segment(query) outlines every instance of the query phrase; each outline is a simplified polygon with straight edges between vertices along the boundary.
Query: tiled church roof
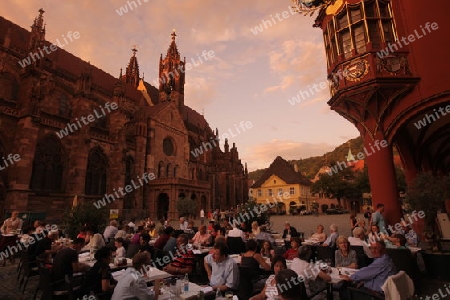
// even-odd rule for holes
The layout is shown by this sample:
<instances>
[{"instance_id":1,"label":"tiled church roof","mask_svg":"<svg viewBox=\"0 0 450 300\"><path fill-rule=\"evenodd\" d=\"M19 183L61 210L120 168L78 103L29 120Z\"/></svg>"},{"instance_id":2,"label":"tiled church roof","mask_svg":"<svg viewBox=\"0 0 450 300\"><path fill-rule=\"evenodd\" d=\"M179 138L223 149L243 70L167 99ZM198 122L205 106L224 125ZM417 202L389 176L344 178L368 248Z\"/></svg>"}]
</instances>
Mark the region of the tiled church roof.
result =
<instances>
[{"instance_id":1,"label":"tiled church roof","mask_svg":"<svg viewBox=\"0 0 450 300\"><path fill-rule=\"evenodd\" d=\"M272 163L269 167L263 174L252 186L252 188L256 188L261 187L264 182L270 178L270 176L274 175L278 177L284 181L288 184L299 184L308 186L312 185L312 182L300 173L295 171L294 166L282 158L283 157L278 156Z\"/></svg>"}]
</instances>

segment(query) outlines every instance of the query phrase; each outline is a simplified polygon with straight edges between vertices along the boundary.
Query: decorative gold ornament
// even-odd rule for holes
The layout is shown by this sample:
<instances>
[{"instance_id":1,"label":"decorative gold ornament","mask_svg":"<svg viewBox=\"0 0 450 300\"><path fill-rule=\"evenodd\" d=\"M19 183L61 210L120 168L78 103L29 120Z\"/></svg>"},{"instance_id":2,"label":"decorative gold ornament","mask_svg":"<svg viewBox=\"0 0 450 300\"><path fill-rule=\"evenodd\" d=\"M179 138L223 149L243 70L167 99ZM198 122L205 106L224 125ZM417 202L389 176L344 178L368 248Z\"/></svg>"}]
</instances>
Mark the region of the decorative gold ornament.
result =
<instances>
[{"instance_id":1,"label":"decorative gold ornament","mask_svg":"<svg viewBox=\"0 0 450 300\"><path fill-rule=\"evenodd\" d=\"M329 6L330 5L334 4L336 0L291 0L294 5L294 6L291 7L295 10L294 11L302 14L305 16L309 14L311 16L313 15L315 11L320 10ZM341 1L343 0L339 0L337 1Z\"/></svg>"},{"instance_id":2,"label":"decorative gold ornament","mask_svg":"<svg viewBox=\"0 0 450 300\"><path fill-rule=\"evenodd\" d=\"M344 70L344 76L346 80L357 82L355 81L360 81L367 73L368 75L369 68L369 64L367 60L355 60L357 61L353 61L346 66Z\"/></svg>"}]
</instances>

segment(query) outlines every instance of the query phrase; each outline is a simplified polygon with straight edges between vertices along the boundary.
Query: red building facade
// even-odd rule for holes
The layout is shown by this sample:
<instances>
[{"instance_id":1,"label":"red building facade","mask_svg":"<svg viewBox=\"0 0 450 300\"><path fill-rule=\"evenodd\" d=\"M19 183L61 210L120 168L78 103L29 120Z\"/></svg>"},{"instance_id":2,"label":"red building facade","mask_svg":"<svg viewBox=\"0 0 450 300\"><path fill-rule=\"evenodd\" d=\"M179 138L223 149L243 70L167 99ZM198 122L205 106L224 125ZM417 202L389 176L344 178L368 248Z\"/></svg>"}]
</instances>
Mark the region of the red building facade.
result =
<instances>
[{"instance_id":1,"label":"red building facade","mask_svg":"<svg viewBox=\"0 0 450 300\"><path fill-rule=\"evenodd\" d=\"M393 224L399 222L402 215L393 160L393 146L397 146L409 183L420 171L431 171L437 176L450 173L450 71L450 60L447 47L450 43L450 24L444 0L427 3L415 0L328 0L302 1L298 3L300 12L320 11L314 25L322 29L327 59L327 68L331 92L330 107L356 126L364 140L365 148L374 153L366 159L369 174L374 207L379 203L385 204L385 215L389 223ZM386 147L377 147L381 142L388 143Z\"/></svg>"}]
</instances>

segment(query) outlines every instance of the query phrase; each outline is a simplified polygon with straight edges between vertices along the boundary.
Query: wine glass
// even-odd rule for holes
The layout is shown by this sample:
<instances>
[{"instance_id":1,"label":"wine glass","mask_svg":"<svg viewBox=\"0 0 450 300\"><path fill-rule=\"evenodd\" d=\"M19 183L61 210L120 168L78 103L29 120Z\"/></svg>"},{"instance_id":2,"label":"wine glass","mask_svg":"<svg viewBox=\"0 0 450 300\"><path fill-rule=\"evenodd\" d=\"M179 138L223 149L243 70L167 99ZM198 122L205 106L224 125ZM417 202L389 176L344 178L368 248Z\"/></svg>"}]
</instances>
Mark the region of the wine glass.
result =
<instances>
[{"instance_id":1,"label":"wine glass","mask_svg":"<svg viewBox=\"0 0 450 300\"><path fill-rule=\"evenodd\" d=\"M341 275L342 267L337 267L338 273L340 275Z\"/></svg>"}]
</instances>

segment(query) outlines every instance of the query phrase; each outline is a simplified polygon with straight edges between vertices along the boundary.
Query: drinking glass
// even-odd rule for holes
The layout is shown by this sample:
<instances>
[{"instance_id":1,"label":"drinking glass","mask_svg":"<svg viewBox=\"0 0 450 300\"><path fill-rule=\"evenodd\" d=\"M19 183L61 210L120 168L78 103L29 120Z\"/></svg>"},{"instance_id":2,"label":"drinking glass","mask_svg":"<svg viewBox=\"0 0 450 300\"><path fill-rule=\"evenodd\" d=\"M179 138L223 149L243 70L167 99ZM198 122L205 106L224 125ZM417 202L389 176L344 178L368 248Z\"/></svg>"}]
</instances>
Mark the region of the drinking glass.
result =
<instances>
[{"instance_id":1,"label":"drinking glass","mask_svg":"<svg viewBox=\"0 0 450 300\"><path fill-rule=\"evenodd\" d=\"M232 291L229 291L225 292L225 298L229 300L229 299L233 299L233 292Z\"/></svg>"}]
</instances>

